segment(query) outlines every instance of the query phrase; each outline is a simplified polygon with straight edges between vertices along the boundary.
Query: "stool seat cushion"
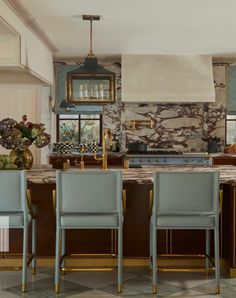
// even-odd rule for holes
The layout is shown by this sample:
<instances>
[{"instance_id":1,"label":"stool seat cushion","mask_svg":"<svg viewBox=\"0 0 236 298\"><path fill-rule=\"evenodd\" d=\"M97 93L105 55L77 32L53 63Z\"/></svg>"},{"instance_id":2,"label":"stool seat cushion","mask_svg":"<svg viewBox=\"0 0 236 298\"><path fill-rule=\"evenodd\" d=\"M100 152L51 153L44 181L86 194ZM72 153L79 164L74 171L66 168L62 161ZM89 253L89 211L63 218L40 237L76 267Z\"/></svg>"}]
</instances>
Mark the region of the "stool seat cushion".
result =
<instances>
[{"instance_id":1,"label":"stool seat cushion","mask_svg":"<svg viewBox=\"0 0 236 298\"><path fill-rule=\"evenodd\" d=\"M22 227L24 224L24 217L23 212L0 212L0 216L4 216L9 217L9 227ZM28 222L32 221L31 220L31 216L32 215L28 214Z\"/></svg>"},{"instance_id":2,"label":"stool seat cushion","mask_svg":"<svg viewBox=\"0 0 236 298\"><path fill-rule=\"evenodd\" d=\"M157 227L161 227L165 228L166 227L171 227L172 229L179 228L177 229L185 228L183 229L194 228L203 228L203 229L207 227L212 228L215 226L215 218L210 216L206 216L196 215L195 216L191 215L191 216L184 215L178 216L180 215L164 215L160 216L157 216L157 224L156 222Z\"/></svg>"},{"instance_id":3,"label":"stool seat cushion","mask_svg":"<svg viewBox=\"0 0 236 298\"><path fill-rule=\"evenodd\" d=\"M119 218L117 214L111 214L103 213L105 214L99 213L100 214L92 213L82 213L84 214L78 213L69 213L63 212L60 218L62 227L79 227L83 228L96 227L102 227L106 228L111 227L118 227L119 223Z\"/></svg>"}]
</instances>

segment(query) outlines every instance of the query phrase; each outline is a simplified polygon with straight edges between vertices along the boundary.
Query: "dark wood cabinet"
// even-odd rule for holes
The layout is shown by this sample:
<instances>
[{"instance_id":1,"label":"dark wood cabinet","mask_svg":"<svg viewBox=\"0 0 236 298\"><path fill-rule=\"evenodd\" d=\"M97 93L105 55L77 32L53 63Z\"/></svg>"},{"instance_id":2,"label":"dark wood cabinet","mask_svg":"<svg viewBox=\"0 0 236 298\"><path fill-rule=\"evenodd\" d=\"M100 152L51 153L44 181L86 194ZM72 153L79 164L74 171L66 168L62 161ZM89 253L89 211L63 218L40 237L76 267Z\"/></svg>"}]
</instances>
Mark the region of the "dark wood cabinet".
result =
<instances>
[{"instance_id":1,"label":"dark wood cabinet","mask_svg":"<svg viewBox=\"0 0 236 298\"><path fill-rule=\"evenodd\" d=\"M236 166L236 155L235 157L231 156L219 156L217 157L212 157L212 164L215 165L232 165Z\"/></svg>"},{"instance_id":2,"label":"dark wood cabinet","mask_svg":"<svg viewBox=\"0 0 236 298\"><path fill-rule=\"evenodd\" d=\"M52 164L53 168L63 168L63 163L69 162L69 166L79 167L79 164L81 160L81 156L79 154L78 156L74 155L64 154L57 155L53 154L55 155L49 155L49 163ZM108 166L118 166L123 167L124 159L124 155L120 153L112 153L108 154ZM90 155L84 154L83 159L85 164L85 168L87 166L100 167L102 163L101 161L98 161L94 159L93 155L89 154Z\"/></svg>"}]
</instances>

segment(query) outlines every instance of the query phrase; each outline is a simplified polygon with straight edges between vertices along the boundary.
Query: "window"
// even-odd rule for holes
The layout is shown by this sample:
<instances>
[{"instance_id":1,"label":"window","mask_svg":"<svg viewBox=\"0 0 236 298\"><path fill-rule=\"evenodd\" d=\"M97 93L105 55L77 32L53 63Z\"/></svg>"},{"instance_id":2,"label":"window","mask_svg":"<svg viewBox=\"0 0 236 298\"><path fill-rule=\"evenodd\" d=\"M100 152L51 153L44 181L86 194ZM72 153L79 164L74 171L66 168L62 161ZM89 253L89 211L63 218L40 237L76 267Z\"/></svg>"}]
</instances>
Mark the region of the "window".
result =
<instances>
[{"instance_id":1,"label":"window","mask_svg":"<svg viewBox=\"0 0 236 298\"><path fill-rule=\"evenodd\" d=\"M236 143L236 115L228 115L230 114L226 115L226 145L230 145L231 144Z\"/></svg>"},{"instance_id":2,"label":"window","mask_svg":"<svg viewBox=\"0 0 236 298\"><path fill-rule=\"evenodd\" d=\"M226 68L227 86L226 84L227 90L226 92L227 96L227 103L226 122L226 145L230 145L231 144L236 143L236 67L234 66L230 66Z\"/></svg>"},{"instance_id":3,"label":"window","mask_svg":"<svg viewBox=\"0 0 236 298\"><path fill-rule=\"evenodd\" d=\"M83 141L88 142L95 141L99 144L101 144L102 136L102 115L96 114L92 114L84 115L86 114L81 115L75 114L67 115L69 114L61 114L57 116L57 141L61 142L71 141L70 142L82 143Z\"/></svg>"}]
</instances>

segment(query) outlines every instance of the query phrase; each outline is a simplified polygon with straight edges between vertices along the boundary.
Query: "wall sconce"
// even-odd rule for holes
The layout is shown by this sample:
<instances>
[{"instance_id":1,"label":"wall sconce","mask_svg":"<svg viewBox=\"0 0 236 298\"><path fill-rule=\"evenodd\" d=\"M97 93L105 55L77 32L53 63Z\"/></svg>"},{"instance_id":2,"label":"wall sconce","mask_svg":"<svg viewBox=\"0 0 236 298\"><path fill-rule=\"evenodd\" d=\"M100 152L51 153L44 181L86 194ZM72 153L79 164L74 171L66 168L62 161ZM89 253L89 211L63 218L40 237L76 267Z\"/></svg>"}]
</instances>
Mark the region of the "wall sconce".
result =
<instances>
[{"instance_id":1,"label":"wall sconce","mask_svg":"<svg viewBox=\"0 0 236 298\"><path fill-rule=\"evenodd\" d=\"M85 59L84 64L79 68L67 73L67 101L76 104L81 104L85 105L90 104L104 104L113 103L115 100L115 80L116 76L114 72L109 71L102 66L98 64L97 59L93 53L92 48L92 22L100 20L100 15L83 15L83 20L90 20L90 50L88 55Z\"/></svg>"},{"instance_id":2,"label":"wall sconce","mask_svg":"<svg viewBox=\"0 0 236 298\"><path fill-rule=\"evenodd\" d=\"M134 131L141 128L145 127L148 128L152 128L154 127L154 123L153 120L133 120L129 121L129 128L133 131Z\"/></svg>"}]
</instances>

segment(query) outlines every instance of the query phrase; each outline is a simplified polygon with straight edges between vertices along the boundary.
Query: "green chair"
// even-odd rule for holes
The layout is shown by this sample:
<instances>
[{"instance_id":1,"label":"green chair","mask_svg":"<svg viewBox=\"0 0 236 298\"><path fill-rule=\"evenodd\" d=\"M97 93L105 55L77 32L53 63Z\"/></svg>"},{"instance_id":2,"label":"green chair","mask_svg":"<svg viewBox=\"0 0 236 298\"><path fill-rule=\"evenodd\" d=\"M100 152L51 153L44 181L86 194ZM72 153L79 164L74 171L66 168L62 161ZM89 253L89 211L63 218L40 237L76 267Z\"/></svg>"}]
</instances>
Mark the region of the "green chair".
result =
<instances>
[{"instance_id":1,"label":"green chair","mask_svg":"<svg viewBox=\"0 0 236 298\"><path fill-rule=\"evenodd\" d=\"M22 267L0 267L0 270L22 270L22 292L26 292L27 278L27 265L32 261L33 274L36 270L36 210L36 206L32 205L31 202L30 191L27 192L26 172L18 170L0 170L0 217L8 217L9 223L9 228L23 229L23 244ZM32 254L28 259L28 229L31 222L32 224ZM4 253L0 254L5 257L12 254Z\"/></svg>"},{"instance_id":2,"label":"green chair","mask_svg":"<svg viewBox=\"0 0 236 298\"><path fill-rule=\"evenodd\" d=\"M118 292L122 292L122 241L123 217L122 194L122 176L121 171L105 170L75 170L73 171L57 171L56 176L56 242L55 265L55 292L59 294L60 288L59 284L61 267L59 262L65 253L65 229L114 229L118 230Z\"/></svg>"},{"instance_id":3,"label":"green chair","mask_svg":"<svg viewBox=\"0 0 236 298\"><path fill-rule=\"evenodd\" d=\"M216 293L220 293L220 273L219 250L219 174L217 171L199 172L175 172L162 171L154 173L154 187L152 212L150 224L150 249L152 273L152 281L153 293L157 293L157 242L157 229L193 229L206 230L206 256L209 256L210 248L210 243L209 238L210 230L214 230L214 245ZM206 261L206 267L202 270L208 272L208 261Z\"/></svg>"}]
</instances>

